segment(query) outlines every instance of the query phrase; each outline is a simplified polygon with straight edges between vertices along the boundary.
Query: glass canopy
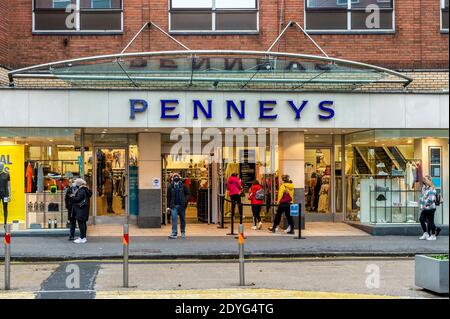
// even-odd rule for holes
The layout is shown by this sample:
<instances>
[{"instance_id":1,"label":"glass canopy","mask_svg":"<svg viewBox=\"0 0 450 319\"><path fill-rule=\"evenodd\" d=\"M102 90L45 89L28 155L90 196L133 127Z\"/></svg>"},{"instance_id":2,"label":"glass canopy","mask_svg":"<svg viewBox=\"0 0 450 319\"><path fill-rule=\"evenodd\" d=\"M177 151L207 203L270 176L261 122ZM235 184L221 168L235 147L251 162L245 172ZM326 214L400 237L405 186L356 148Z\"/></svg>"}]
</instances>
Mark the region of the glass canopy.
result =
<instances>
[{"instance_id":1,"label":"glass canopy","mask_svg":"<svg viewBox=\"0 0 450 319\"><path fill-rule=\"evenodd\" d=\"M241 89L250 90L279 90L300 91L304 90L327 91L331 90L344 91L355 91L370 86L386 86L403 87L408 85L412 80L401 73L371 65L352 61L319 56L273 52L241 51L187 51L153 52L133 53L91 57L50 63L13 71L9 73L11 85L26 87L41 86L50 87L55 86L60 87L119 88L191 89L214 90L218 89L231 90Z\"/></svg>"}]
</instances>

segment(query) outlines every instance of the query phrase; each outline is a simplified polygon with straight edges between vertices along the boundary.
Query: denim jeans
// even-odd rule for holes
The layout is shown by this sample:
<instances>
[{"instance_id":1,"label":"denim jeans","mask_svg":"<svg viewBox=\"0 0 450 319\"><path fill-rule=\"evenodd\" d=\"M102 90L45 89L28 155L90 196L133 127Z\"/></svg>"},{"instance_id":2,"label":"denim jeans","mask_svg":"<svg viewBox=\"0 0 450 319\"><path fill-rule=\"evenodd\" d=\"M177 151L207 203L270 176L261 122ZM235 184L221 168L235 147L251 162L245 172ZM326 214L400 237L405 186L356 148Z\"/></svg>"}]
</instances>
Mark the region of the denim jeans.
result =
<instances>
[{"instance_id":1,"label":"denim jeans","mask_svg":"<svg viewBox=\"0 0 450 319\"><path fill-rule=\"evenodd\" d=\"M180 223L181 233L183 234L185 233L186 223L186 214L185 207L177 205L171 210L172 216L172 234L177 236L178 216L180 217Z\"/></svg>"}]
</instances>

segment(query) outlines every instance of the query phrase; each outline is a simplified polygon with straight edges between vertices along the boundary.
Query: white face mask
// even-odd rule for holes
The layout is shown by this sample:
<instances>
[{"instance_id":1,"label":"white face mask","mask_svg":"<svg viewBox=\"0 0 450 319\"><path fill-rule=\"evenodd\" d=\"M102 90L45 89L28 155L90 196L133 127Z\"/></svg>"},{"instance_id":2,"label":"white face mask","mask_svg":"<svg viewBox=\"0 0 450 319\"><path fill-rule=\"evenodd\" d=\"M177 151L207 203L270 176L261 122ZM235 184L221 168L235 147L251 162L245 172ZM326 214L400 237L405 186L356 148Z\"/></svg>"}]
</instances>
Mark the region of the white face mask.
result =
<instances>
[{"instance_id":1,"label":"white face mask","mask_svg":"<svg viewBox=\"0 0 450 319\"><path fill-rule=\"evenodd\" d=\"M72 187L75 188L76 187L76 183L72 183Z\"/></svg>"}]
</instances>

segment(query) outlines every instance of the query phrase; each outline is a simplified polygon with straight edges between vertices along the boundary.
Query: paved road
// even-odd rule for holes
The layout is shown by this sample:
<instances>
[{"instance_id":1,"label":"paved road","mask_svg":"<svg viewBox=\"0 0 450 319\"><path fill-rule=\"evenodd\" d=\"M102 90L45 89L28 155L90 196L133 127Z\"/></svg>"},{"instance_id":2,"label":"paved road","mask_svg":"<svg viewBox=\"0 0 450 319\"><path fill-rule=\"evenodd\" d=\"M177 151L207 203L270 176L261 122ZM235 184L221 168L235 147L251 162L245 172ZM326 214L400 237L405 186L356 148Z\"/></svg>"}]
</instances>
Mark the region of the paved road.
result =
<instances>
[{"instance_id":1,"label":"paved road","mask_svg":"<svg viewBox=\"0 0 450 319\"><path fill-rule=\"evenodd\" d=\"M285 237L251 237L246 240L245 249L248 256L269 256L274 257L297 256L350 255L396 256L412 255L422 253L449 253L449 236L441 236L438 241L419 241L416 237L390 236L377 237L365 236L363 237L310 237L304 240L296 240ZM22 238L18 237L12 239L12 258L28 260L36 259L47 260L65 260L93 258L99 259L110 258L117 258L122 256L122 241L120 237L96 237L90 238L88 243L83 245L76 245L63 238L36 237L30 238ZM232 237L194 237L183 240L169 240L165 237L131 237L130 253L133 258L223 258L236 257L238 249L236 240ZM0 256L3 256L3 244L0 248Z\"/></svg>"},{"instance_id":2,"label":"paved road","mask_svg":"<svg viewBox=\"0 0 450 319\"><path fill-rule=\"evenodd\" d=\"M12 291L6 292L0 289L0 299L13 298L64 299L116 298L163 299L183 299L187 298L200 299L206 298L237 299L253 298L257 299L330 298L449 298L430 293L414 286L414 258L358 258L341 257L328 259L303 258L246 262L246 287L239 287L238 263L230 261L192 261L178 262L148 261L144 262L136 261L130 263L130 288L122 288L122 266L120 262L106 261L100 263L96 261L40 263L16 263L12 265ZM79 268L80 286L73 287L74 279L73 268ZM0 286L3 276L3 267L0 267Z\"/></svg>"}]
</instances>

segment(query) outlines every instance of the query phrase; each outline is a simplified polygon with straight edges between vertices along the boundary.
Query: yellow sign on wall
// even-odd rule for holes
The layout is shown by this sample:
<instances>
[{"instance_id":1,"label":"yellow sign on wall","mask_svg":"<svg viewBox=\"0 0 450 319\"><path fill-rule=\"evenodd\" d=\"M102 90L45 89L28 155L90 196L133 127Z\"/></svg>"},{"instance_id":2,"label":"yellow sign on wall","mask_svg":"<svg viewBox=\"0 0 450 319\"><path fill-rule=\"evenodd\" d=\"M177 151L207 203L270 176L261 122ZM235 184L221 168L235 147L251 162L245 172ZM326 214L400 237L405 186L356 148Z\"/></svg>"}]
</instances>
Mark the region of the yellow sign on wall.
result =
<instances>
[{"instance_id":1,"label":"yellow sign on wall","mask_svg":"<svg viewBox=\"0 0 450 319\"><path fill-rule=\"evenodd\" d=\"M10 185L11 189L10 200L8 204L8 218L7 222L10 223L15 220L22 222L26 222L25 203L25 190L24 181L25 177L24 149L24 145L14 145L6 146L0 145L0 162L5 163L4 171L10 174ZM2 225L4 222L4 218L3 205L0 204L0 221Z\"/></svg>"}]
</instances>

